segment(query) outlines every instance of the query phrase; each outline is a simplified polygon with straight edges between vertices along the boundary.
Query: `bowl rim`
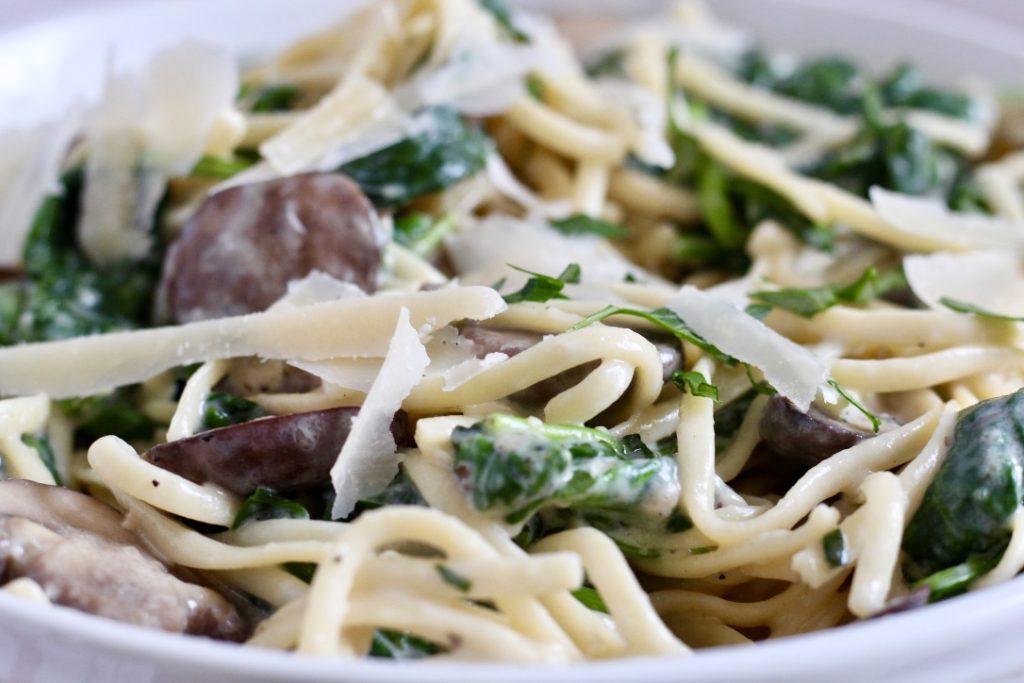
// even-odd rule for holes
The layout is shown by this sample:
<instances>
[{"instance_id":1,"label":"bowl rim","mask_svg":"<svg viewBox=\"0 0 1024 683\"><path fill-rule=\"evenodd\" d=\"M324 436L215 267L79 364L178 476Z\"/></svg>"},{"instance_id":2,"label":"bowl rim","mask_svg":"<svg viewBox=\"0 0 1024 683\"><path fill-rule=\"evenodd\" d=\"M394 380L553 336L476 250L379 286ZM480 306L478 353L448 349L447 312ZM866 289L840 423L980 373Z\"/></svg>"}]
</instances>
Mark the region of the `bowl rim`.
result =
<instances>
[{"instance_id":1,"label":"bowl rim","mask_svg":"<svg viewBox=\"0 0 1024 683\"><path fill-rule=\"evenodd\" d=\"M592 683L618 683L631 675L652 682L695 678L708 683L734 681L737 671L762 671L766 676L790 670L788 664L812 651L829 652L827 663L805 658L800 674L824 674L839 667L859 669L869 651L873 660L916 652L921 657L954 628L964 647L979 639L970 634L1011 626L1024 604L1024 575L1010 581L921 609L764 643L717 648L688 657L641 657L557 665L494 662L451 662L432 664L426 669L384 660L333 660L238 645L137 627L59 606L41 610L39 605L0 591L0 619L110 652L143 655L156 663L183 663L206 672L225 671L266 681L268 677L309 682L351 680L386 683L409 683L429 670L430 678L458 683L476 683L483 677L502 677L517 673L531 676L532 683L565 682L567 671ZM955 38L959 44L972 43L1024 60L1024 31L960 7L939 5L923 0L866 0L838 3L833 0L761 0L788 6L812 8ZM145 4L125 0L102 0L55 15L31 18L0 27L0 47L85 22L108 21L128 15L147 15L165 8L204 7L210 0L151 0ZM530 6L579 7L573 0L525 0ZM247 0L220 0L242 6Z\"/></svg>"}]
</instances>

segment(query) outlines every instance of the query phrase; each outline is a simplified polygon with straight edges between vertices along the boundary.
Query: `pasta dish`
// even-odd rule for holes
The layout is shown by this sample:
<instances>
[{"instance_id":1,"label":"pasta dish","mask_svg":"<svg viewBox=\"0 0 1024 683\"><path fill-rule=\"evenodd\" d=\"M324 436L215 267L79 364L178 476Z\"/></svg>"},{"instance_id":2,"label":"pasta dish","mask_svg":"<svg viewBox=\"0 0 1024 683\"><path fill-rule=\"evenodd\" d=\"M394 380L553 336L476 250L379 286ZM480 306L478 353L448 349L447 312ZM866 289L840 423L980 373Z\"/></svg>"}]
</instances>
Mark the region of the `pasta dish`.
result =
<instances>
[{"instance_id":1,"label":"pasta dish","mask_svg":"<svg viewBox=\"0 0 1024 683\"><path fill-rule=\"evenodd\" d=\"M1024 568L1024 272L1024 139L984 82L932 85L911 63L874 73L839 55L795 56L764 51L744 28L722 24L699 2L680 2L660 17L613 28L577 52L553 21L491 0L389 0L373 3L265 61L241 68L221 49L193 42L162 50L138 73L111 67L99 102L36 130L1 136L0 209L0 584L6 593L145 627L324 657L559 663L646 655L685 656L700 648L752 643L874 619L1010 580Z\"/></svg>"}]
</instances>

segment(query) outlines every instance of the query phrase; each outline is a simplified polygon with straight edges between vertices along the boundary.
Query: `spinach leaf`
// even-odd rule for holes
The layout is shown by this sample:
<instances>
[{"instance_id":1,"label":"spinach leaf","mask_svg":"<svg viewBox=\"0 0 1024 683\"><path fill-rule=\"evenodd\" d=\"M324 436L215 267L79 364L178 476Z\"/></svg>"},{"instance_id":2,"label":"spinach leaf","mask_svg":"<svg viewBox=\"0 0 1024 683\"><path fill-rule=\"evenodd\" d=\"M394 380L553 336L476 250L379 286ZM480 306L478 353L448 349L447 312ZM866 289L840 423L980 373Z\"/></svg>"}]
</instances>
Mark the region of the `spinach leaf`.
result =
<instances>
[{"instance_id":1,"label":"spinach leaf","mask_svg":"<svg viewBox=\"0 0 1024 683\"><path fill-rule=\"evenodd\" d=\"M251 421L270 414L257 403L222 392L211 392L204 401L202 421L199 430L201 432Z\"/></svg>"},{"instance_id":2,"label":"spinach leaf","mask_svg":"<svg viewBox=\"0 0 1024 683\"><path fill-rule=\"evenodd\" d=\"M35 217L23 250L24 279L16 284L6 286L2 295L0 341L6 344L52 340L140 327L148 325L161 261L161 245L154 245L154 252L139 262L123 262L100 267L94 266L78 248L75 234L84 175L80 169L67 173L62 180L63 194L45 199Z\"/></svg>"},{"instance_id":3,"label":"spinach leaf","mask_svg":"<svg viewBox=\"0 0 1024 683\"><path fill-rule=\"evenodd\" d=\"M57 469L55 455L50 442L46 435L31 435L27 434L22 436L22 442L26 445L36 450L40 458L44 465L51 474L56 484L59 486L63 485L62 479Z\"/></svg>"},{"instance_id":4,"label":"spinach leaf","mask_svg":"<svg viewBox=\"0 0 1024 683\"><path fill-rule=\"evenodd\" d=\"M968 120L976 116L976 105L970 97L961 93L930 88L925 84L922 74L912 65L904 64L898 66L879 83L883 100L887 106L912 108L931 111L953 117Z\"/></svg>"},{"instance_id":5,"label":"spinach leaf","mask_svg":"<svg viewBox=\"0 0 1024 683\"><path fill-rule=\"evenodd\" d=\"M575 214L562 219L553 220L549 223L560 232L571 235L582 234L592 234L610 239L621 238L628 236L628 231L624 226L583 214Z\"/></svg>"},{"instance_id":6,"label":"spinach leaf","mask_svg":"<svg viewBox=\"0 0 1024 683\"><path fill-rule=\"evenodd\" d=\"M837 568L845 566L849 561L849 555L845 537L841 529L838 528L826 534L822 539L822 543L824 556L827 563L830 567Z\"/></svg>"},{"instance_id":7,"label":"spinach leaf","mask_svg":"<svg viewBox=\"0 0 1024 683\"><path fill-rule=\"evenodd\" d=\"M271 489L266 487L259 487L240 507L232 525L234 530L249 522L276 519L310 519L309 511L300 504L279 495Z\"/></svg>"},{"instance_id":8,"label":"spinach leaf","mask_svg":"<svg viewBox=\"0 0 1024 683\"><path fill-rule=\"evenodd\" d=\"M378 629L374 633L369 652L369 657L399 660L411 660L418 659L449 651L436 644L408 633L385 629Z\"/></svg>"},{"instance_id":9,"label":"spinach leaf","mask_svg":"<svg viewBox=\"0 0 1024 683\"><path fill-rule=\"evenodd\" d=\"M80 398L65 399L57 402L59 408L76 426L76 441L87 443L107 435L115 435L128 441L143 441L152 439L156 430L161 425L140 410L139 385L118 388L111 393Z\"/></svg>"},{"instance_id":10,"label":"spinach leaf","mask_svg":"<svg viewBox=\"0 0 1024 683\"><path fill-rule=\"evenodd\" d=\"M514 269L531 275L521 290L503 297L507 303L536 302L542 303L555 299L563 300L568 298L562 292L566 284L575 284L579 283L581 271L578 264L572 263L560 274L556 277L540 274L510 265Z\"/></svg>"},{"instance_id":11,"label":"spinach leaf","mask_svg":"<svg viewBox=\"0 0 1024 683\"><path fill-rule=\"evenodd\" d=\"M299 89L296 85L288 83L280 83L267 85L260 87L243 87L240 97L243 107L247 107L251 113L268 113L288 111L294 108L296 102L301 94Z\"/></svg>"},{"instance_id":12,"label":"spinach leaf","mask_svg":"<svg viewBox=\"0 0 1024 683\"><path fill-rule=\"evenodd\" d=\"M400 207L421 196L442 190L479 172L484 168L490 146L487 136L478 125L469 122L456 111L445 106L426 110L417 117L417 133L388 147L342 165L338 170L352 178L376 205L382 207Z\"/></svg>"},{"instance_id":13,"label":"spinach leaf","mask_svg":"<svg viewBox=\"0 0 1024 683\"><path fill-rule=\"evenodd\" d=\"M922 588L929 588L928 603L935 602L964 593L978 579L992 570L996 566L1004 551L1005 547L1001 546L992 551L983 555L973 555L960 564L938 571L912 584L911 589L916 590Z\"/></svg>"},{"instance_id":14,"label":"spinach leaf","mask_svg":"<svg viewBox=\"0 0 1024 683\"><path fill-rule=\"evenodd\" d=\"M910 581L915 581L1001 548L1009 539L1009 520L1020 507L1024 496L1024 389L1016 393L982 402L960 413L954 430L953 441L920 506L908 525L902 542L905 553L904 573Z\"/></svg>"}]
</instances>

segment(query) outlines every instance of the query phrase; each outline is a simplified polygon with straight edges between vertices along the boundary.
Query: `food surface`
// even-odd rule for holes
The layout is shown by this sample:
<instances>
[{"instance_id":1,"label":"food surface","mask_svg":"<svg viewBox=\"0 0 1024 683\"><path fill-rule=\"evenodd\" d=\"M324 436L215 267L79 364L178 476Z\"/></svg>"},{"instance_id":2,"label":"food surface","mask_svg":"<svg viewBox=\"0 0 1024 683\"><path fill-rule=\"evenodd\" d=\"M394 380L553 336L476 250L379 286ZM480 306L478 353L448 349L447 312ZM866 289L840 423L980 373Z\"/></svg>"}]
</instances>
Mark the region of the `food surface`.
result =
<instances>
[{"instance_id":1,"label":"food surface","mask_svg":"<svg viewBox=\"0 0 1024 683\"><path fill-rule=\"evenodd\" d=\"M0 241L24 245L0 273L0 583L9 594L150 628L318 656L557 663L646 655L685 656L703 648L760 642L906 611L1013 578L1024 568L1024 271L1024 153L1014 150L1012 118L981 80L930 84L910 62L874 74L842 56L769 53L758 46L756 28L723 25L696 1L570 45L555 21L489 0L389 0L372 3L262 63L240 66L217 48L191 43L163 50L140 73L112 73L96 107L46 128L40 144L0 160L0 177L24 179L0 189Z\"/></svg>"}]
</instances>

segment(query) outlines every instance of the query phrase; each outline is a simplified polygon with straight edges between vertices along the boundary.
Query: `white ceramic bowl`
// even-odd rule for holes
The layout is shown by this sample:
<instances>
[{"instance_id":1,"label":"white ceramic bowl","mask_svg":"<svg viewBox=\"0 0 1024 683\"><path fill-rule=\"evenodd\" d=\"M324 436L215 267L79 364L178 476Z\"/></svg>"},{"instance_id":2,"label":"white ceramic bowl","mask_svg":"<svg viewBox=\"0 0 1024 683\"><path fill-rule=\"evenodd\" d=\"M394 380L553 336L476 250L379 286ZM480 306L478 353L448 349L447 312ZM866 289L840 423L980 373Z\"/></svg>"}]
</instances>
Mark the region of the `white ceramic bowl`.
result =
<instances>
[{"instance_id":1,"label":"white ceramic bowl","mask_svg":"<svg viewBox=\"0 0 1024 683\"><path fill-rule=\"evenodd\" d=\"M169 683L177 681L231 683L278 681L313 682L449 683L530 679L531 683L607 682L792 683L887 681L931 683L992 683L1024 680L1024 654L1018 634L1024 633L1024 578L921 610L764 645L718 649L685 659L639 659L550 668L485 665L398 666L385 662L340 662L317 660L134 628L62 608L41 608L0 593L0 680L15 683ZM119 64L139 64L160 47L188 37L220 43L247 55L270 50L301 32L330 21L353 3L349 0L151 0L102 6L0 34L0 125L29 124L53 115L78 98L95 94L111 46L116 46ZM714 7L725 18L755 29L767 45L808 53L827 51L850 53L878 69L906 57L918 62L932 79L949 80L978 73L1005 85L1024 82L1024 33L971 15L908 0L715 0ZM657 0L589 1L586 10L628 14L658 5ZM578 12L583 2L536 0L531 5Z\"/></svg>"}]
</instances>

